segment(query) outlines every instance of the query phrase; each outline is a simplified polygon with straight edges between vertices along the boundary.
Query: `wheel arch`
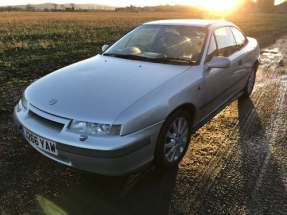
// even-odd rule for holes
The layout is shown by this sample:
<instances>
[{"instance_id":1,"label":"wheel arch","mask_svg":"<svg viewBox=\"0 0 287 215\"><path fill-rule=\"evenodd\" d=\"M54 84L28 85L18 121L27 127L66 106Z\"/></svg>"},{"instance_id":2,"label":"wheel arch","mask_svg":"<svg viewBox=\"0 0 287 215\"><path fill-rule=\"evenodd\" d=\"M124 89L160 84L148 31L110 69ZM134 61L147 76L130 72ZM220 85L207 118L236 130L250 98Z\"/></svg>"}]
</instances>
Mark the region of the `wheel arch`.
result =
<instances>
[{"instance_id":1,"label":"wheel arch","mask_svg":"<svg viewBox=\"0 0 287 215\"><path fill-rule=\"evenodd\" d=\"M252 67L255 71L256 72L260 64L260 60L258 58L253 65Z\"/></svg>"},{"instance_id":2,"label":"wheel arch","mask_svg":"<svg viewBox=\"0 0 287 215\"><path fill-rule=\"evenodd\" d=\"M167 118L171 116L173 114L178 111L181 111L182 110L187 112L190 116L191 121L193 122L195 118L196 110L196 108L194 104L190 103L186 103L182 104L178 106L174 109L168 114Z\"/></svg>"}]
</instances>

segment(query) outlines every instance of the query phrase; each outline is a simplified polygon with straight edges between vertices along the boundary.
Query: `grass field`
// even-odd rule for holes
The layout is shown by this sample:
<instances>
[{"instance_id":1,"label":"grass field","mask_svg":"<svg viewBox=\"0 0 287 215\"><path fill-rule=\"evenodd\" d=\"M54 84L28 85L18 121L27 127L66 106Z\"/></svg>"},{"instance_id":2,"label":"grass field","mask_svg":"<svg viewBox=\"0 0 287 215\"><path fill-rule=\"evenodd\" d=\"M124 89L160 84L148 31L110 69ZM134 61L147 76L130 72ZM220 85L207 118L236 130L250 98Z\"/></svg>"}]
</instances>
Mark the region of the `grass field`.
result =
<instances>
[{"instance_id":1,"label":"grass field","mask_svg":"<svg viewBox=\"0 0 287 215\"><path fill-rule=\"evenodd\" d=\"M175 18L211 18L209 17L199 17L187 12L142 12L138 13L132 12L63 13L35 12L0 12L0 19L0 117L11 112L13 106L20 95L21 90L32 81L56 69L80 60L96 55L104 43L111 43L138 24L151 20ZM269 14L245 14L240 16L237 15L226 18L241 27L246 34L257 38L260 42L262 46L272 42L280 35L287 32L287 15Z\"/></svg>"}]
</instances>

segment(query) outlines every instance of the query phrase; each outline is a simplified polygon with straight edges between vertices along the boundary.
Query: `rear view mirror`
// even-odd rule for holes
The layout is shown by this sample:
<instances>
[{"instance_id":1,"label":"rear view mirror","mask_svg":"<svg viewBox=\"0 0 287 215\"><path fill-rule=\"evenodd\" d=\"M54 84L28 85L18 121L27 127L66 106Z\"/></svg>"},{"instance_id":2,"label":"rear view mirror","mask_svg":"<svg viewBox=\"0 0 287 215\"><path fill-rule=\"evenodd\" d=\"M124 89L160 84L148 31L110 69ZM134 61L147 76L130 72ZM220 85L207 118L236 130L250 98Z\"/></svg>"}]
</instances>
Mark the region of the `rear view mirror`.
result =
<instances>
[{"instance_id":1,"label":"rear view mirror","mask_svg":"<svg viewBox=\"0 0 287 215\"><path fill-rule=\"evenodd\" d=\"M210 68L226 68L230 67L231 63L231 62L227 57L223 57L220 56L212 58L212 60L211 61L207 63L207 67Z\"/></svg>"},{"instance_id":2,"label":"rear view mirror","mask_svg":"<svg viewBox=\"0 0 287 215\"><path fill-rule=\"evenodd\" d=\"M105 44L102 46L102 52L105 52L109 47L109 45Z\"/></svg>"}]
</instances>

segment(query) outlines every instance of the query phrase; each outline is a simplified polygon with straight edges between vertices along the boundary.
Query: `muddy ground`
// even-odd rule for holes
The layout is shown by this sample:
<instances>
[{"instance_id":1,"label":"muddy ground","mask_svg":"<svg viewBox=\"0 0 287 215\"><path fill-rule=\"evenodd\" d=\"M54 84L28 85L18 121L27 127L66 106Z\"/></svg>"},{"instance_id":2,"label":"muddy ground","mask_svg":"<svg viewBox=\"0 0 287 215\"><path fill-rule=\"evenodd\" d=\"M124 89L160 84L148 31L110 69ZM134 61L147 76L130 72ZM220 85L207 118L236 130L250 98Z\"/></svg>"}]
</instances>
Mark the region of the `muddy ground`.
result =
<instances>
[{"instance_id":1,"label":"muddy ground","mask_svg":"<svg viewBox=\"0 0 287 215\"><path fill-rule=\"evenodd\" d=\"M197 132L193 137L188 152L178 169L164 173L157 172L153 165L136 174L123 177L107 177L82 172L62 166L42 156L25 142L14 127L11 116L1 116L0 121L0 214L138 214L283 214L287 214L287 147L286 143L287 131L287 68L283 65L287 63L287 36L280 39L262 53L262 64L257 74L257 83L251 99L242 99L233 103Z\"/></svg>"}]
</instances>

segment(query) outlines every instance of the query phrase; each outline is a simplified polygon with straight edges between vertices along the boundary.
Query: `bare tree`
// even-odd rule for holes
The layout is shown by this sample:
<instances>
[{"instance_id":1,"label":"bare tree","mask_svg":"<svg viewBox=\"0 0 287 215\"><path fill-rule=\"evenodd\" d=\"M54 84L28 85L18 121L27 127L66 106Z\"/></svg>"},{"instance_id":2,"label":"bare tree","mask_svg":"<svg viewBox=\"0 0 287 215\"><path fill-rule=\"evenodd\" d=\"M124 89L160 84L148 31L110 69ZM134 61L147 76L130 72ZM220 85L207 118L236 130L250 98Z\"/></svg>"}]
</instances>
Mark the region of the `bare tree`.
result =
<instances>
[{"instance_id":1,"label":"bare tree","mask_svg":"<svg viewBox=\"0 0 287 215\"><path fill-rule=\"evenodd\" d=\"M71 3L71 10L74 11L75 9L75 4L73 3Z\"/></svg>"},{"instance_id":2,"label":"bare tree","mask_svg":"<svg viewBox=\"0 0 287 215\"><path fill-rule=\"evenodd\" d=\"M275 1L273 0L257 0L257 4L260 11L265 12L272 12L274 9L274 5Z\"/></svg>"},{"instance_id":3,"label":"bare tree","mask_svg":"<svg viewBox=\"0 0 287 215\"><path fill-rule=\"evenodd\" d=\"M31 4L27 4L26 6L26 10L30 11L34 9L33 8Z\"/></svg>"}]
</instances>

